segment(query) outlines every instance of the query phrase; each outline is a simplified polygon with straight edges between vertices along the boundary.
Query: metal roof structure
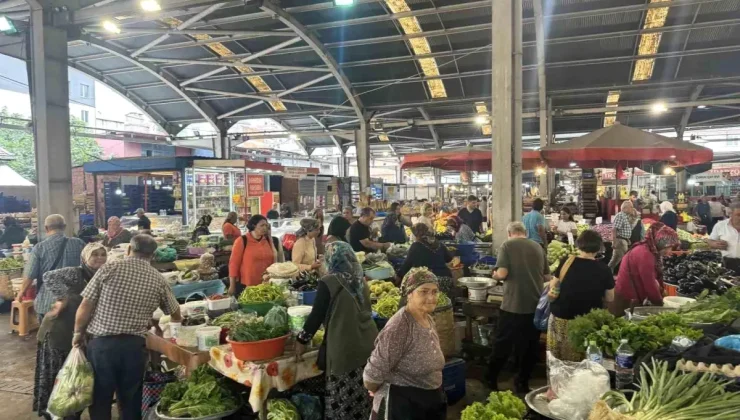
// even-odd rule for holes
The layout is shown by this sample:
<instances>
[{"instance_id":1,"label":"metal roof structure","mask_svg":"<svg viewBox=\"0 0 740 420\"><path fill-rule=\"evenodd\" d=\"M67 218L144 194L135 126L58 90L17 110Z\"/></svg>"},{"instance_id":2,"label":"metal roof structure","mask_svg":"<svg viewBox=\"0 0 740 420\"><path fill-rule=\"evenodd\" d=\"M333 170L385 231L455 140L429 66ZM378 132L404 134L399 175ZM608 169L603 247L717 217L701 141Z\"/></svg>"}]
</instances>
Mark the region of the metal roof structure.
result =
<instances>
[{"instance_id":1,"label":"metal roof structure","mask_svg":"<svg viewBox=\"0 0 740 420\"><path fill-rule=\"evenodd\" d=\"M172 135L190 123L206 122L219 132L244 119L275 118L289 131L298 134L305 148L352 145L351 131L358 126L358 118L371 118L370 146L389 145L395 153L490 141L490 128L485 121L491 105L492 0L356 0L352 7L338 7L326 0L267 0L261 1L159 0L162 10L145 14L134 0L45 0L58 8L53 22L69 27L69 65L94 77L130 99ZM596 130L617 120L638 128L677 128L737 124L740 114L740 0L542 0L542 14L546 85L554 134ZM523 81L524 135L537 135L539 102L535 0L523 0ZM0 12L22 23L27 7L22 0L0 0ZM19 35L0 37L0 52L22 57L25 49ZM115 22L121 33L111 33L101 26L106 20Z\"/></svg>"}]
</instances>

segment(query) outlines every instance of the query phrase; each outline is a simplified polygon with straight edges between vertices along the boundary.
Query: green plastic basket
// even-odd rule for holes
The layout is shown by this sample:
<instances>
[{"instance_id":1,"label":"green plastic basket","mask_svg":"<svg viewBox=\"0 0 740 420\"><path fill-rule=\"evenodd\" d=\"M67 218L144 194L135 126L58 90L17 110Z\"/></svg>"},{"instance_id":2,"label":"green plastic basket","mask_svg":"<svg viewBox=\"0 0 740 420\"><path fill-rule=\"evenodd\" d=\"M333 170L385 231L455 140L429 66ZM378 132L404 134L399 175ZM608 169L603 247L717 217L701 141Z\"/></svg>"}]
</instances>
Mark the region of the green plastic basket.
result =
<instances>
[{"instance_id":1,"label":"green plastic basket","mask_svg":"<svg viewBox=\"0 0 740 420\"><path fill-rule=\"evenodd\" d=\"M240 303L239 305L240 311L245 313L252 312L256 312L260 316L265 316L269 311L271 309L275 306L281 305L281 302L266 302L262 303L250 303L252 304Z\"/></svg>"}]
</instances>

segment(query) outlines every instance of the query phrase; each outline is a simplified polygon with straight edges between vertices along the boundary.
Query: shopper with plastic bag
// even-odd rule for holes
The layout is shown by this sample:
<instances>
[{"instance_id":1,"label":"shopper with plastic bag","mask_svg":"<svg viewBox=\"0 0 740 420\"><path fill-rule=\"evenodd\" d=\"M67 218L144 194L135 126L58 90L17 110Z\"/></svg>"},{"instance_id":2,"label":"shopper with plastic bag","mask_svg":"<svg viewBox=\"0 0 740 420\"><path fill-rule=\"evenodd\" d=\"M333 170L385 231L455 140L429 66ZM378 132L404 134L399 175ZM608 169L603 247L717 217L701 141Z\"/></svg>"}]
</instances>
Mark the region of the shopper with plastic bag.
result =
<instances>
[{"instance_id":1,"label":"shopper with plastic bag","mask_svg":"<svg viewBox=\"0 0 740 420\"><path fill-rule=\"evenodd\" d=\"M170 288L160 273L151 266L151 259L158 245L150 235L140 234L131 239L127 259L106 264L95 275L82 293L83 300L77 312L73 341L75 347L85 346L85 336L90 336L86 346L87 355L95 377L92 404L88 410L91 420L110 420L114 392L121 411L119 418L126 420L140 420L144 376L147 360L145 340L153 314L158 307L174 321L181 321L179 306Z\"/></svg>"},{"instance_id":2,"label":"shopper with plastic bag","mask_svg":"<svg viewBox=\"0 0 740 420\"><path fill-rule=\"evenodd\" d=\"M92 367L86 358L83 352L80 348L73 348L57 376L55 385L48 401L47 412L53 416L59 418L74 417L79 418L79 414L93 403L94 376Z\"/></svg>"}]
</instances>

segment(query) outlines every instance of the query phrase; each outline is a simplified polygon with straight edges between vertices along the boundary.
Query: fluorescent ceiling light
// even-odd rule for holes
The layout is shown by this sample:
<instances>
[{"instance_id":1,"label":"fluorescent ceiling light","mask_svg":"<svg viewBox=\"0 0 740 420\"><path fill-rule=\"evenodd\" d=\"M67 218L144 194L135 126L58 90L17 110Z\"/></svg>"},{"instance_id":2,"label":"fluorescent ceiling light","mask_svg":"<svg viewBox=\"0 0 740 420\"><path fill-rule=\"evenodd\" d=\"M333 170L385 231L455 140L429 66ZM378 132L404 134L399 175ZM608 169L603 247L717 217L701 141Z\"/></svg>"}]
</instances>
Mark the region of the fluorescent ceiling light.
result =
<instances>
[{"instance_id":1,"label":"fluorescent ceiling light","mask_svg":"<svg viewBox=\"0 0 740 420\"><path fill-rule=\"evenodd\" d=\"M161 10L161 7L159 3L155 0L143 0L140 2L140 6L144 11L149 12L156 12Z\"/></svg>"},{"instance_id":2,"label":"fluorescent ceiling light","mask_svg":"<svg viewBox=\"0 0 740 420\"><path fill-rule=\"evenodd\" d=\"M570 162L569 166L571 167L575 167L577 166L576 162Z\"/></svg>"},{"instance_id":3,"label":"fluorescent ceiling light","mask_svg":"<svg viewBox=\"0 0 740 420\"><path fill-rule=\"evenodd\" d=\"M481 125L482 125L488 122L488 117L484 115L477 115L475 119L476 124Z\"/></svg>"},{"instance_id":4,"label":"fluorescent ceiling light","mask_svg":"<svg viewBox=\"0 0 740 420\"><path fill-rule=\"evenodd\" d=\"M5 16L0 16L0 32L8 32L12 33L16 32L16 30L15 26L12 21Z\"/></svg>"},{"instance_id":5,"label":"fluorescent ceiling light","mask_svg":"<svg viewBox=\"0 0 740 420\"><path fill-rule=\"evenodd\" d=\"M699 109L704 109L708 107L705 105L700 105L696 107Z\"/></svg>"},{"instance_id":6,"label":"fluorescent ceiling light","mask_svg":"<svg viewBox=\"0 0 740 420\"><path fill-rule=\"evenodd\" d=\"M336 6L349 6L354 5L354 0L334 0L335 7Z\"/></svg>"},{"instance_id":7,"label":"fluorescent ceiling light","mask_svg":"<svg viewBox=\"0 0 740 420\"><path fill-rule=\"evenodd\" d=\"M103 27L106 31L117 34L121 33L121 29L120 28L117 24L110 20L107 20L102 23Z\"/></svg>"},{"instance_id":8,"label":"fluorescent ceiling light","mask_svg":"<svg viewBox=\"0 0 740 420\"><path fill-rule=\"evenodd\" d=\"M290 139L296 141L299 139L299 136L295 134L291 133L289 136Z\"/></svg>"}]
</instances>

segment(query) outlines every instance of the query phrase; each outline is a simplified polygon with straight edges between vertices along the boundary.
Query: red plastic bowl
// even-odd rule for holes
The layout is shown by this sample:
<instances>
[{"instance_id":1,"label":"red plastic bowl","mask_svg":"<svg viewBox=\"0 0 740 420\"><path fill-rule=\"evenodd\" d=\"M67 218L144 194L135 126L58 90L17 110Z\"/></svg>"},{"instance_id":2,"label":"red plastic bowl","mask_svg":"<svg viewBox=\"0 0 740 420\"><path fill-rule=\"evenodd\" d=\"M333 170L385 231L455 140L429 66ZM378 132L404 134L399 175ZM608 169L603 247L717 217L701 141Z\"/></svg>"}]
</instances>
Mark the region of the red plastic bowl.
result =
<instances>
[{"instance_id":1,"label":"red plastic bowl","mask_svg":"<svg viewBox=\"0 0 740 420\"><path fill-rule=\"evenodd\" d=\"M237 342L230 339L227 340L231 345L235 357L240 360L245 361L256 361L273 359L283 355L287 339L290 337L290 333L284 336L272 339L252 342Z\"/></svg>"}]
</instances>

